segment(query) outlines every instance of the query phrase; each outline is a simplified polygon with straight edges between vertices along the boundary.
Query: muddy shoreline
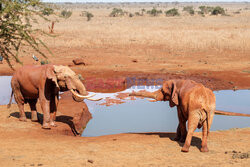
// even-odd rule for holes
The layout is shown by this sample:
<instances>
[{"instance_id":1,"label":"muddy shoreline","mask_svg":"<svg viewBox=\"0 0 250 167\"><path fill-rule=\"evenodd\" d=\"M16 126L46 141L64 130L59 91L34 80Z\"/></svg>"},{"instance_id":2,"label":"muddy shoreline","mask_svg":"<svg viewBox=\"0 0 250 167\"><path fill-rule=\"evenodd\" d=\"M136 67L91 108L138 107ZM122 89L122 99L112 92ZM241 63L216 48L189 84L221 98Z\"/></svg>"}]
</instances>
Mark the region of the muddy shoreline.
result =
<instances>
[{"instance_id":1,"label":"muddy shoreline","mask_svg":"<svg viewBox=\"0 0 250 167\"><path fill-rule=\"evenodd\" d=\"M250 89L250 79L249 74L240 73L231 71L209 71L205 72L200 70L195 71L185 72L185 74L167 73L159 73L161 72L156 73L140 72L110 71L112 70L102 71L98 72L98 71L93 72L89 71L82 70L76 67L72 68L77 74L81 74L84 79L84 83L88 91L105 92L114 92L123 90L135 83L128 83L131 79L135 80L137 84L143 80L151 80L149 79L156 80L160 80L159 85L165 80L174 79L190 79L203 84L207 87L213 90L229 90L246 89ZM7 71L0 70L0 76L12 76L14 71ZM141 83L146 84L145 82Z\"/></svg>"}]
</instances>

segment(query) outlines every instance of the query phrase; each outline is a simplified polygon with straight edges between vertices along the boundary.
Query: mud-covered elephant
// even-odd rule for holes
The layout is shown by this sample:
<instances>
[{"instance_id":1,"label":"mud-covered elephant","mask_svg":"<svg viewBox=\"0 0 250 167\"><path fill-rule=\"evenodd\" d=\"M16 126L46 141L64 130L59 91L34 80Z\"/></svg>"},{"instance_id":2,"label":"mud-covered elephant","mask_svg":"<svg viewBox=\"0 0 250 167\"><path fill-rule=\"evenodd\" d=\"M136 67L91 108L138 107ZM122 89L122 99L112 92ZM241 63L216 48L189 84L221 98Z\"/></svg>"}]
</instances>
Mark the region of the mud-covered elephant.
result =
<instances>
[{"instance_id":1,"label":"mud-covered elephant","mask_svg":"<svg viewBox=\"0 0 250 167\"><path fill-rule=\"evenodd\" d=\"M59 91L65 91L69 90L72 92L72 96L74 100L79 102L84 99L95 100L101 100L99 99L92 99L91 96L87 96L88 94L84 85L79 78L80 77L67 66L47 65L43 65L39 66L26 66L22 67L16 71L13 76L11 82L12 92L10 102L7 108L9 108L12 100L13 94L17 103L20 113L19 121L26 121L26 118L24 110L24 104L27 103L29 104L31 111L31 121L38 121L37 114L36 105L38 98L43 112L43 123L42 128L46 129L50 129L50 126L56 126L55 123L56 114L59 97Z\"/></svg>"},{"instance_id":2,"label":"mud-covered elephant","mask_svg":"<svg viewBox=\"0 0 250 167\"><path fill-rule=\"evenodd\" d=\"M207 141L208 134L212 123L214 114L216 113L225 115L229 115L250 116L246 114L240 114L220 111L216 111L216 101L214 93L212 91L201 84L191 80L170 80L164 82L162 88L154 92L133 92L128 95L133 96L140 96L152 98L156 101L169 101L170 108L171 107L177 106L179 124L177 128L177 132L175 140L183 142L186 141L182 149L183 152L188 152L191 142L192 137L194 132L197 127L199 128L203 127L202 132L202 137L201 152L208 152ZM188 132L186 129L186 121L188 121Z\"/></svg>"}]
</instances>

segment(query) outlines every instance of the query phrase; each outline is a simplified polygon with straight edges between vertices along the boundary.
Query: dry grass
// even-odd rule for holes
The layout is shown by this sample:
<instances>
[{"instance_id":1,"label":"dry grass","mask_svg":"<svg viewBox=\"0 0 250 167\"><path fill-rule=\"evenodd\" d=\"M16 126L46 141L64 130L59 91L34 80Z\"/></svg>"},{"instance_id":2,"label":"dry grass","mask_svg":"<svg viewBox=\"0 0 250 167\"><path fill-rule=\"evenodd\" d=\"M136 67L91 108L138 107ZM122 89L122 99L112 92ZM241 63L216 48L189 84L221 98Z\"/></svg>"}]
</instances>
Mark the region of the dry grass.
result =
<instances>
[{"instance_id":1,"label":"dry grass","mask_svg":"<svg viewBox=\"0 0 250 167\"><path fill-rule=\"evenodd\" d=\"M133 17L131 18L127 16L123 17L108 17L108 15L111 11L113 6L92 5L91 7L82 5L82 7L71 9L73 11L73 15L68 19L62 19L57 23L55 25L55 33L59 35L56 39L45 39L50 47L67 47L72 48L76 47L87 48L94 48L111 47L126 48L133 45L162 46L161 49L163 49L174 54L183 53L202 52L212 50L216 52L233 51L242 53L246 53L250 51L250 10L242 10L240 14L234 15L233 12L243 8L247 8L247 4L235 4L237 5L225 6L227 12L232 16L210 16L202 17L198 15L194 16L186 16L184 12L181 17L166 17L162 15L158 17L142 16ZM79 16L82 10L86 10L94 14L94 18L88 23L85 18ZM124 10L131 12L138 11L144 7L136 6L125 6ZM47 32L49 23L43 24L43 29ZM179 11L181 11L184 4L178 4ZM154 5L150 6L146 6L146 10L151 9ZM172 6L165 8L158 8L164 11ZM196 10L200 6L196 3Z\"/></svg>"}]
</instances>

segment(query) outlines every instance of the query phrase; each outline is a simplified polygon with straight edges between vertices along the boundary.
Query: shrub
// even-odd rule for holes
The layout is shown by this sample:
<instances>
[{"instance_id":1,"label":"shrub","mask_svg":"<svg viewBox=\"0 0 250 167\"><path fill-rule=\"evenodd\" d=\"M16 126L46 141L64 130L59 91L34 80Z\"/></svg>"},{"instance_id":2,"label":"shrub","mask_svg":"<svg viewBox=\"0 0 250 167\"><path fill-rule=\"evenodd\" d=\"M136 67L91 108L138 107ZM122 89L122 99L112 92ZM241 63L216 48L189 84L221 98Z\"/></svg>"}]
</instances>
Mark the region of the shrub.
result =
<instances>
[{"instance_id":1,"label":"shrub","mask_svg":"<svg viewBox=\"0 0 250 167\"><path fill-rule=\"evenodd\" d=\"M183 11L185 11L189 13L190 15L194 15L195 13L194 8L193 10L193 6L187 6L183 8Z\"/></svg>"},{"instance_id":2,"label":"shrub","mask_svg":"<svg viewBox=\"0 0 250 167\"><path fill-rule=\"evenodd\" d=\"M129 13L129 17L133 17L134 15L131 13Z\"/></svg>"},{"instance_id":3,"label":"shrub","mask_svg":"<svg viewBox=\"0 0 250 167\"><path fill-rule=\"evenodd\" d=\"M143 8L142 10L141 8L141 15L143 16L146 11L147 10Z\"/></svg>"},{"instance_id":4,"label":"shrub","mask_svg":"<svg viewBox=\"0 0 250 167\"><path fill-rule=\"evenodd\" d=\"M54 10L51 8L46 8L48 7L44 8L42 11L42 14L48 16L54 13Z\"/></svg>"},{"instance_id":5,"label":"shrub","mask_svg":"<svg viewBox=\"0 0 250 167\"><path fill-rule=\"evenodd\" d=\"M87 11L82 11L82 14L81 12L80 16L87 17L87 21L90 21L92 17L93 17L95 16L91 13Z\"/></svg>"},{"instance_id":6,"label":"shrub","mask_svg":"<svg viewBox=\"0 0 250 167\"><path fill-rule=\"evenodd\" d=\"M124 11L122 9L118 8L113 8L113 9L109 16L112 17L124 16Z\"/></svg>"},{"instance_id":7,"label":"shrub","mask_svg":"<svg viewBox=\"0 0 250 167\"><path fill-rule=\"evenodd\" d=\"M72 11L63 10L63 12L62 10L60 16L66 19L70 17L72 15Z\"/></svg>"},{"instance_id":8,"label":"shrub","mask_svg":"<svg viewBox=\"0 0 250 167\"><path fill-rule=\"evenodd\" d=\"M147 15L148 14L152 16L157 16L157 15L162 13L162 10L157 10L156 8L152 8L154 9L147 11Z\"/></svg>"},{"instance_id":9,"label":"shrub","mask_svg":"<svg viewBox=\"0 0 250 167\"><path fill-rule=\"evenodd\" d=\"M87 12L87 21L90 21L92 17L93 17L95 16L91 13Z\"/></svg>"},{"instance_id":10,"label":"shrub","mask_svg":"<svg viewBox=\"0 0 250 167\"><path fill-rule=\"evenodd\" d=\"M214 7L206 6L201 6L199 7L200 11L198 13L203 15L206 14L211 13L213 11Z\"/></svg>"},{"instance_id":11,"label":"shrub","mask_svg":"<svg viewBox=\"0 0 250 167\"><path fill-rule=\"evenodd\" d=\"M135 16L140 16L142 15L138 12L135 12Z\"/></svg>"},{"instance_id":12,"label":"shrub","mask_svg":"<svg viewBox=\"0 0 250 167\"><path fill-rule=\"evenodd\" d=\"M171 9L165 12L166 16L179 16L180 15L178 11L178 9L174 8Z\"/></svg>"},{"instance_id":13,"label":"shrub","mask_svg":"<svg viewBox=\"0 0 250 167\"><path fill-rule=\"evenodd\" d=\"M225 11L224 8L220 7L221 6L217 6L212 10L211 15L219 15L217 14L225 15Z\"/></svg>"}]
</instances>

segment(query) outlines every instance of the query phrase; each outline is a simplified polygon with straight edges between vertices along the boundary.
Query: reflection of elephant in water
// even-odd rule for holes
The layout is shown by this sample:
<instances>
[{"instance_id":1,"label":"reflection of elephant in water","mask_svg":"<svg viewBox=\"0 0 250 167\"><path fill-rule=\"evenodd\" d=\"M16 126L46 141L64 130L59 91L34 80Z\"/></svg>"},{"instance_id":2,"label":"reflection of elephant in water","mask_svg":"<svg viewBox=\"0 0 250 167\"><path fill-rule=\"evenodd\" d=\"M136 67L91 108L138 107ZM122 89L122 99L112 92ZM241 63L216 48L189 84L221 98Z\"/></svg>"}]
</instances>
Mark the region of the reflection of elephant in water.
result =
<instances>
[{"instance_id":1,"label":"reflection of elephant in water","mask_svg":"<svg viewBox=\"0 0 250 167\"><path fill-rule=\"evenodd\" d=\"M37 99L39 99L43 113L43 128L48 129L52 126L56 126L54 122L55 120L59 95L59 91L64 91L69 90L72 92L72 96L75 101L81 101L84 99L95 100L90 98L90 96L86 96L88 93L85 88L85 87L79 78L69 67L65 66L47 65L41 66L25 66L17 70L14 74L11 81L12 93L9 105L8 106L9 108L11 103L13 94L18 105L20 112L20 121L26 121L26 117L24 111L24 103L29 103L31 110L31 121L37 121L37 114L36 107Z\"/></svg>"},{"instance_id":2,"label":"reflection of elephant in water","mask_svg":"<svg viewBox=\"0 0 250 167\"><path fill-rule=\"evenodd\" d=\"M209 89L200 84L190 80L170 80L164 82L162 88L154 92L133 92L128 95L133 96L140 96L152 98L158 101L169 101L170 108L171 107L177 106L178 115L179 123L177 130L177 134L175 140L183 142L186 141L182 149L183 152L188 152L190 146L193 133L197 127L199 128L203 127L202 134L202 143L201 152L208 152L207 143L207 137L212 123L213 117L216 112L219 114L231 115L231 112L215 111L215 96L213 92ZM188 133L186 127L186 122L188 119ZM244 114L237 114L243 116L248 116L250 115ZM233 116L237 113L232 113Z\"/></svg>"}]
</instances>

